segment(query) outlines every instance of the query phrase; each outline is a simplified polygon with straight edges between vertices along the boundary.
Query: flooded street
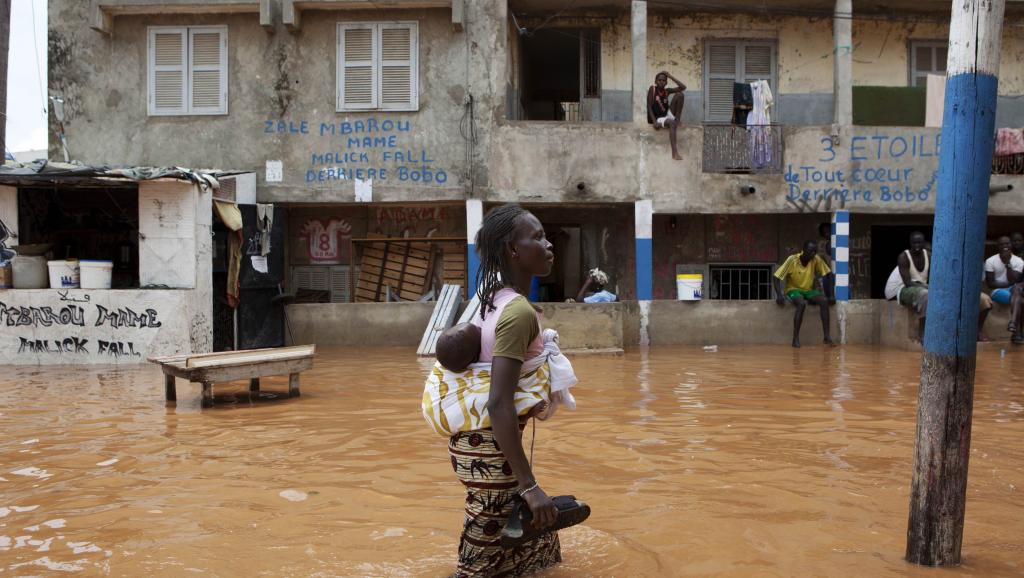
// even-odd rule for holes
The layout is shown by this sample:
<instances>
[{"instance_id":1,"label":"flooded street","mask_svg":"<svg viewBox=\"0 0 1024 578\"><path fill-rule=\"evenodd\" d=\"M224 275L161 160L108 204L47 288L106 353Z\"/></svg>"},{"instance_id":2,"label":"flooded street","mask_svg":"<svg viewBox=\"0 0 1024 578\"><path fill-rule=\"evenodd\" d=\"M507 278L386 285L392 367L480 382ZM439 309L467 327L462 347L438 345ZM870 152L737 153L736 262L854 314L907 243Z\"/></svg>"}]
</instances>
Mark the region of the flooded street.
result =
<instances>
[{"instance_id":1,"label":"flooded street","mask_svg":"<svg viewBox=\"0 0 1024 578\"><path fill-rule=\"evenodd\" d=\"M1024 423L1024 351L984 350L979 357L962 568L948 571L925 570L903 563L920 354L855 347L829 349L813 346L796 352L787 347L724 348L713 354L694 348L655 348L618 357L576 357L578 412L564 412L537 427L536 471L541 485L552 494L572 493L591 504L594 513L585 525L562 532L564 563L544 576L1019 576L1024 574ZM217 408L201 411L199 386L178 381L178 406L165 407L162 378L157 367L63 368L3 367L0 387L0 574L16 576L55 573L125 576L446 576L454 567L464 494L451 469L445 440L431 432L418 411L426 364L407 349L321 349L314 370L303 374L301 399L249 401L246 382L216 386ZM264 394L287 391L287 378L263 380Z\"/></svg>"}]
</instances>

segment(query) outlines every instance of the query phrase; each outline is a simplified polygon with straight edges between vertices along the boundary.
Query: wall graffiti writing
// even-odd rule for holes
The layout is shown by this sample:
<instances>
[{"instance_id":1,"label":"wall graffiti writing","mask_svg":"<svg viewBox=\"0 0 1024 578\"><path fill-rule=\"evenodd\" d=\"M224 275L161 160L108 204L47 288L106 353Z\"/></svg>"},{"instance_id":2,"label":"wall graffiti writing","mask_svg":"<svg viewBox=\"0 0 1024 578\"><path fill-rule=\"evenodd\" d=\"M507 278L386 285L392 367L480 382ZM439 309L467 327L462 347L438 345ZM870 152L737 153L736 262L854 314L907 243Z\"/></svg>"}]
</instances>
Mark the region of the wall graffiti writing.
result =
<instances>
[{"instance_id":1,"label":"wall graffiti writing","mask_svg":"<svg viewBox=\"0 0 1024 578\"><path fill-rule=\"evenodd\" d=\"M12 239L13 235L11 231L4 222L0 218L0 264L8 261L17 255L15 251L7 246L8 240Z\"/></svg>"},{"instance_id":2,"label":"wall graffiti writing","mask_svg":"<svg viewBox=\"0 0 1024 578\"><path fill-rule=\"evenodd\" d=\"M397 208L378 208L376 212L376 220L378 224L396 223L397 224L416 223L428 221L442 221L448 218L448 211L446 207L399 207Z\"/></svg>"},{"instance_id":3,"label":"wall graffiti writing","mask_svg":"<svg viewBox=\"0 0 1024 578\"><path fill-rule=\"evenodd\" d=\"M935 197L938 168L922 169L918 166L904 166L913 160L938 159L941 135L929 133L908 136L860 135L851 137L846 158L842 157L831 137L821 138L821 154L816 164L788 165L784 177L787 184L787 202L838 202L841 207L849 202L902 204L925 203Z\"/></svg>"},{"instance_id":4,"label":"wall graffiti writing","mask_svg":"<svg viewBox=\"0 0 1024 578\"><path fill-rule=\"evenodd\" d=\"M309 259L314 263L323 264L340 264L348 262L348 245L340 241L351 237L352 226L346 221L341 219L332 218L326 221L315 219L306 220L300 231L300 238L306 241Z\"/></svg>"},{"instance_id":5,"label":"wall graffiti writing","mask_svg":"<svg viewBox=\"0 0 1024 578\"><path fill-rule=\"evenodd\" d=\"M141 357L141 352L136 350L136 345L132 342L96 340L96 346L91 351L88 345L90 340L77 337L69 337L61 339L27 339L19 336L19 344L18 353L45 354L53 354L62 355L66 354L87 355L95 354L114 358L131 357Z\"/></svg>"},{"instance_id":6,"label":"wall graffiti writing","mask_svg":"<svg viewBox=\"0 0 1024 578\"><path fill-rule=\"evenodd\" d=\"M114 328L125 328L129 327L144 328L159 328L163 324L157 320L158 314L156 310L152 309L147 309L141 313L137 313L129 308L120 308L114 311L108 311L104 306L96 305L98 312L95 326L108 325Z\"/></svg>"},{"instance_id":7,"label":"wall graffiti writing","mask_svg":"<svg viewBox=\"0 0 1024 578\"><path fill-rule=\"evenodd\" d=\"M83 307L76 305L68 305L57 309L47 306L35 307L9 306L0 301L0 323L9 327L16 327L86 326L86 312ZM115 328L135 327L140 328L159 328L162 324L158 319L157 310L151 309L138 313L129 308L120 308L112 312L100 305L95 305L97 311L94 326L106 325Z\"/></svg>"},{"instance_id":8,"label":"wall graffiti writing","mask_svg":"<svg viewBox=\"0 0 1024 578\"><path fill-rule=\"evenodd\" d=\"M362 120L318 123L318 128L307 120L265 120L262 132L267 135L305 137L327 139L331 144L309 152L309 164L304 173L305 183L322 183L355 179L444 185L450 177L444 168L436 166L436 162L427 149L409 146L401 137L413 131L411 121L373 118Z\"/></svg>"}]
</instances>

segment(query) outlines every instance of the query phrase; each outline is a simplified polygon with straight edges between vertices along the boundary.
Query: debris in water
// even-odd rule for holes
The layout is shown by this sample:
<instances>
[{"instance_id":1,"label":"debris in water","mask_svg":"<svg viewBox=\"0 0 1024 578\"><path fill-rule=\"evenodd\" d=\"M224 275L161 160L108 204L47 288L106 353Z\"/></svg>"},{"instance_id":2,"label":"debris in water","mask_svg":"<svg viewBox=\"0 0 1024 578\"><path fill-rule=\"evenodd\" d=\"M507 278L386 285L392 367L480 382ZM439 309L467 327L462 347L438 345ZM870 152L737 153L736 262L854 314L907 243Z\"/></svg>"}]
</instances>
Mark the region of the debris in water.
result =
<instances>
[{"instance_id":1,"label":"debris in water","mask_svg":"<svg viewBox=\"0 0 1024 578\"><path fill-rule=\"evenodd\" d=\"M10 472L10 473L23 476L36 477L42 479L46 479L53 476L48 471L34 467L28 467L22 469Z\"/></svg>"},{"instance_id":2,"label":"debris in water","mask_svg":"<svg viewBox=\"0 0 1024 578\"><path fill-rule=\"evenodd\" d=\"M306 500L308 496L305 492L289 489L289 490L280 491L279 495L283 498L290 501L294 502L298 502Z\"/></svg>"},{"instance_id":3,"label":"debris in water","mask_svg":"<svg viewBox=\"0 0 1024 578\"><path fill-rule=\"evenodd\" d=\"M120 460L116 458L111 458L111 459L96 463L97 466L99 466L103 467L112 465L118 462Z\"/></svg>"}]
</instances>

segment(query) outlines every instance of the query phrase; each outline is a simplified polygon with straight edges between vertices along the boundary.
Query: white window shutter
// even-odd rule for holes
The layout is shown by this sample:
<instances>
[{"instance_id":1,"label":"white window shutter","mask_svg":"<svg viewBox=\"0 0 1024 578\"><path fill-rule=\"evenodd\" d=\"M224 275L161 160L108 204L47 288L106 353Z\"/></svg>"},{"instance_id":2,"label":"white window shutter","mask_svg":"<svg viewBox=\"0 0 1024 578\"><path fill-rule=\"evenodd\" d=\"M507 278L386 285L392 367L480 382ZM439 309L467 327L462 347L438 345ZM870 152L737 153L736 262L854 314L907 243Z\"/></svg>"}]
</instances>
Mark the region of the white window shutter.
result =
<instances>
[{"instance_id":1,"label":"white window shutter","mask_svg":"<svg viewBox=\"0 0 1024 578\"><path fill-rule=\"evenodd\" d=\"M148 77L148 114L153 115L178 115L185 114L187 110L186 88L187 84L187 28L178 28L149 28L148 55L149 66Z\"/></svg>"},{"instance_id":2,"label":"white window shutter","mask_svg":"<svg viewBox=\"0 0 1024 578\"><path fill-rule=\"evenodd\" d=\"M223 27L189 27L189 110L191 114L227 114L227 29Z\"/></svg>"},{"instance_id":3,"label":"white window shutter","mask_svg":"<svg viewBox=\"0 0 1024 578\"><path fill-rule=\"evenodd\" d=\"M413 23L387 23L379 25L380 59L380 108L386 110L414 110L418 109L417 86L417 54L418 50L417 25Z\"/></svg>"},{"instance_id":4,"label":"white window shutter","mask_svg":"<svg viewBox=\"0 0 1024 578\"><path fill-rule=\"evenodd\" d=\"M772 62L772 46L761 44L749 44L744 47L744 82L750 83L756 80L764 80L769 82L769 85L772 90L777 90L772 81L772 73L773 69Z\"/></svg>"},{"instance_id":5,"label":"white window shutter","mask_svg":"<svg viewBox=\"0 0 1024 578\"><path fill-rule=\"evenodd\" d=\"M705 97L705 119L709 121L728 121L732 118L733 106L733 86L737 79L737 47L735 43L720 43L710 42L706 45L707 51L707 67Z\"/></svg>"},{"instance_id":6,"label":"white window shutter","mask_svg":"<svg viewBox=\"0 0 1024 578\"><path fill-rule=\"evenodd\" d=\"M378 74L379 62L378 43L376 39L378 28L373 24L338 24L338 51L337 70L338 84L337 107L339 111L350 110L364 110L378 108Z\"/></svg>"}]
</instances>

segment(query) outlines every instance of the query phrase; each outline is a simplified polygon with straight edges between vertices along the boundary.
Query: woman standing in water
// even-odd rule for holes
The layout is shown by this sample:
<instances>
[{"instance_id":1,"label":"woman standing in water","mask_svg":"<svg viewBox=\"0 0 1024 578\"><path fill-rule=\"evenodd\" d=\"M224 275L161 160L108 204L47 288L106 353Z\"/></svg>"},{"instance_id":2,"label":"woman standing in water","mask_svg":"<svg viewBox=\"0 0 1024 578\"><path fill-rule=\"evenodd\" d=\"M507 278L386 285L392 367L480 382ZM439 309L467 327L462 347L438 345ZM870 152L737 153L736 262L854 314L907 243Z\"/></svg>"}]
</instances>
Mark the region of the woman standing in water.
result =
<instances>
[{"instance_id":1,"label":"woman standing in water","mask_svg":"<svg viewBox=\"0 0 1024 578\"><path fill-rule=\"evenodd\" d=\"M479 363L492 363L490 389L486 405L490 426L457 433L449 439L452 467L467 490L465 525L460 539L457 577L526 576L562 561L557 533L549 532L513 548L502 548L499 538L518 495L533 513L535 528L546 528L555 524L558 512L552 500L538 484L523 448L521 434L532 412L517 406L516 392L524 360L536 357L544 352L538 315L526 298L533 276L546 276L552 269L554 256L541 224L535 216L517 205L506 205L487 213L476 240L481 262L478 274L478 292L481 304L476 323L481 327Z\"/></svg>"}]
</instances>

